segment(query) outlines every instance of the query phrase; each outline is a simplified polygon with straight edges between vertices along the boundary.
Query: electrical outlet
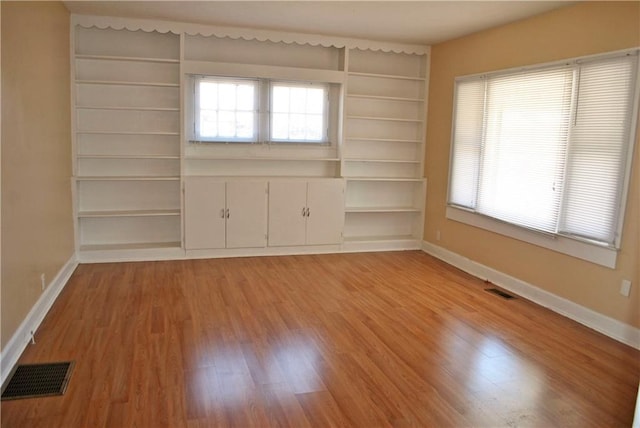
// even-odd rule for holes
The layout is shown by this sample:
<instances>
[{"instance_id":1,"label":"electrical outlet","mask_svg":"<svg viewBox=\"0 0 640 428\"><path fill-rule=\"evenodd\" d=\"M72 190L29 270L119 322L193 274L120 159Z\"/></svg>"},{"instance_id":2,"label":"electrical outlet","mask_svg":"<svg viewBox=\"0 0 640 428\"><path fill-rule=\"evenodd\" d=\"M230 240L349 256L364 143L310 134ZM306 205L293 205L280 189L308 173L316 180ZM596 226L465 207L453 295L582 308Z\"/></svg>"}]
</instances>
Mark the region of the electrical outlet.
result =
<instances>
[{"instance_id":1,"label":"electrical outlet","mask_svg":"<svg viewBox=\"0 0 640 428\"><path fill-rule=\"evenodd\" d=\"M630 294L631 282L630 280L623 279L625 280L622 280L620 288L620 294L626 297L629 297Z\"/></svg>"},{"instance_id":2,"label":"electrical outlet","mask_svg":"<svg viewBox=\"0 0 640 428\"><path fill-rule=\"evenodd\" d=\"M43 272L40 277L41 281L41 284L42 290L45 290L46 286L45 278L45 274Z\"/></svg>"}]
</instances>

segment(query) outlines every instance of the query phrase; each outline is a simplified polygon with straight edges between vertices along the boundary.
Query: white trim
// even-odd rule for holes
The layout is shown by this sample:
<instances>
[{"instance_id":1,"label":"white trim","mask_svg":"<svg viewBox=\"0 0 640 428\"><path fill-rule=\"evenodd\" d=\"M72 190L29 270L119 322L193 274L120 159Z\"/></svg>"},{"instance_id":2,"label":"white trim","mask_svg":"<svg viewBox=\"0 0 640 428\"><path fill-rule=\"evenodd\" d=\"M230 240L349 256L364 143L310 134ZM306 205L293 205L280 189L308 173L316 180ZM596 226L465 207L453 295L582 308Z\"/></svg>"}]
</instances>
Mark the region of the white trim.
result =
<instances>
[{"instance_id":1,"label":"white trim","mask_svg":"<svg viewBox=\"0 0 640 428\"><path fill-rule=\"evenodd\" d=\"M614 269L616 265L618 250L562 236L533 231L459 208L448 206L446 210L446 218L496 233L541 247L565 254L603 266Z\"/></svg>"},{"instance_id":2,"label":"white trim","mask_svg":"<svg viewBox=\"0 0 640 428\"><path fill-rule=\"evenodd\" d=\"M640 350L640 329L601 314L564 298L558 296L526 282L474 261L463 256L429 242L423 240L422 249L426 253L438 258L476 277L487 280L505 289L577 322L595 330L613 339Z\"/></svg>"},{"instance_id":3,"label":"white trim","mask_svg":"<svg viewBox=\"0 0 640 428\"><path fill-rule=\"evenodd\" d=\"M430 46L376 41L353 38L335 37L316 34L305 34L233 27L204 25L154 20L122 18L116 17L84 15L71 14L71 26L79 25L86 28L95 27L102 29L111 28L116 30L125 28L131 31L141 30L146 32L157 31L163 33L171 32L177 34L224 37L235 39L266 41L289 44L294 43L301 45L307 44L313 46L317 46L341 48L355 48L363 50L380 50L384 52L391 52L423 55L430 53Z\"/></svg>"},{"instance_id":4,"label":"white trim","mask_svg":"<svg viewBox=\"0 0 640 428\"><path fill-rule=\"evenodd\" d=\"M0 354L0 384L4 385L5 381L24 350L30 341L32 336L37 330L48 312L78 265L77 257L74 254L59 271L55 277L48 285L42 294L6 345Z\"/></svg>"}]
</instances>

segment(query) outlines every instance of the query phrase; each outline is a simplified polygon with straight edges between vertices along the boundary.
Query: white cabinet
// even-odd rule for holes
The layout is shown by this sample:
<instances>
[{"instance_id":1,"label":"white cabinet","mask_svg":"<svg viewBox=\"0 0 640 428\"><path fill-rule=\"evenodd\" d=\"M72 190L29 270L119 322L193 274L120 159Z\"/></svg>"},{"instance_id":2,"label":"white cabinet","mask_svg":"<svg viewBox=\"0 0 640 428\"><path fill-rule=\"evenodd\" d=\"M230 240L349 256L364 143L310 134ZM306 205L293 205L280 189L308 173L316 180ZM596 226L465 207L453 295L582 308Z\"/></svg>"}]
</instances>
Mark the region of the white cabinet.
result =
<instances>
[{"instance_id":1,"label":"white cabinet","mask_svg":"<svg viewBox=\"0 0 640 428\"><path fill-rule=\"evenodd\" d=\"M214 177L186 177L185 182L185 246L186 250L201 249L239 248L264 247L266 243L267 181L232 181L226 182Z\"/></svg>"},{"instance_id":2,"label":"white cabinet","mask_svg":"<svg viewBox=\"0 0 640 428\"><path fill-rule=\"evenodd\" d=\"M290 246L339 244L342 239L342 232L344 220L344 188L343 181L338 179L327 179L310 181L296 180L270 181L269 186L269 235L268 242L269 246Z\"/></svg>"}]
</instances>

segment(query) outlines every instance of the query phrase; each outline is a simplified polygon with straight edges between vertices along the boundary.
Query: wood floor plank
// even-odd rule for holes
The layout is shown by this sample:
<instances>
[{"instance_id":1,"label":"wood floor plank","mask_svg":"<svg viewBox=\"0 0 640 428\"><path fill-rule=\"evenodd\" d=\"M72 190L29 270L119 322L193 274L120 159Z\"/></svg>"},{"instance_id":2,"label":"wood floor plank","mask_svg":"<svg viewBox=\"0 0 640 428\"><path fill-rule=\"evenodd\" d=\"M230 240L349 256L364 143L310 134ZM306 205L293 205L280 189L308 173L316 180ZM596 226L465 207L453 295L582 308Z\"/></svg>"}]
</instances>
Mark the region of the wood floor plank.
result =
<instances>
[{"instance_id":1,"label":"wood floor plank","mask_svg":"<svg viewBox=\"0 0 640 428\"><path fill-rule=\"evenodd\" d=\"M484 291L489 285L419 251L96 264L79 265L36 334L36 344L26 348L20 363L73 360L77 363L65 396L1 402L1 427L246 427L451 427L470 426L493 427L622 427L631 425L640 371L640 352L521 298L504 300Z\"/></svg>"}]
</instances>

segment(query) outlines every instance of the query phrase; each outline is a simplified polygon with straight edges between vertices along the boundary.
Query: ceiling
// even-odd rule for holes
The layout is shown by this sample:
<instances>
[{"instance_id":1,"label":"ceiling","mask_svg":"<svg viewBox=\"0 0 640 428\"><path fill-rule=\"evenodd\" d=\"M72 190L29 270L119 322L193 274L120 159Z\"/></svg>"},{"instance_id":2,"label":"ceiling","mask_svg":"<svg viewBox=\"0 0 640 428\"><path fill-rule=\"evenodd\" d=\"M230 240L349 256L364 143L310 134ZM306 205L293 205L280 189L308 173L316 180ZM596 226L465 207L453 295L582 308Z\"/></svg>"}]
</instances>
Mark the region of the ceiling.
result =
<instances>
[{"instance_id":1,"label":"ceiling","mask_svg":"<svg viewBox=\"0 0 640 428\"><path fill-rule=\"evenodd\" d=\"M519 20L570 4L572 1L475 1L64 1L71 13L153 19L212 25L253 28L257 29L317 34L404 43L431 45L485 29Z\"/></svg>"}]
</instances>

